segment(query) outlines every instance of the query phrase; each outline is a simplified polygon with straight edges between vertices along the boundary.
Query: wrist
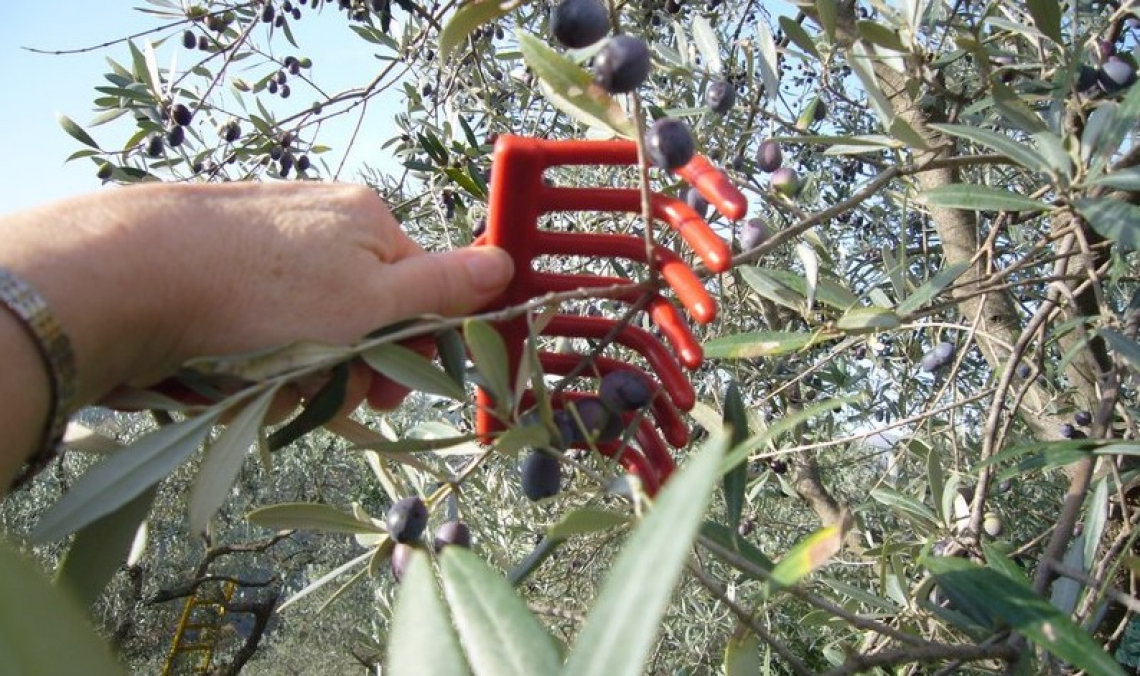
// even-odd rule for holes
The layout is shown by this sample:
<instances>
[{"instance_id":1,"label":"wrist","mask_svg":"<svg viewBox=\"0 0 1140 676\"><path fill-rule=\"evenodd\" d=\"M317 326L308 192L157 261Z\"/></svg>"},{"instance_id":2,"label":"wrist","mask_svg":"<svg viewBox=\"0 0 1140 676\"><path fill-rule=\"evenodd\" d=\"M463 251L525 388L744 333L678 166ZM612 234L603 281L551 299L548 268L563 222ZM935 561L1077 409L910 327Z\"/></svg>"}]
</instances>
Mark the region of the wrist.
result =
<instances>
[{"instance_id":1,"label":"wrist","mask_svg":"<svg viewBox=\"0 0 1140 676\"><path fill-rule=\"evenodd\" d=\"M169 293L167 284L155 272L162 269L160 261L151 260L142 234L147 220L154 217L145 195L132 189L113 189L10 216L1 223L6 246L0 253L0 263L24 280L42 296L72 343L77 368L76 405L92 403L118 385L143 378L163 367L163 357L169 351L162 332L161 309Z\"/></svg>"}]
</instances>

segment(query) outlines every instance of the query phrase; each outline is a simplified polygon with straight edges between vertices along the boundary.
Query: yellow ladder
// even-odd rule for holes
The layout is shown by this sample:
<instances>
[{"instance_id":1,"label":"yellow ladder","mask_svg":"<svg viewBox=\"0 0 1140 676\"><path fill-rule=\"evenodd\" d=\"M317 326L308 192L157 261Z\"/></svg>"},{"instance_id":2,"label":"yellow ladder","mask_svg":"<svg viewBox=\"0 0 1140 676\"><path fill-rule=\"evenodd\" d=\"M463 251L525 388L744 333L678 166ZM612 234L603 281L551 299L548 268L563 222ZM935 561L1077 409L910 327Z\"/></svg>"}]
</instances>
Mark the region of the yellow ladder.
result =
<instances>
[{"instance_id":1,"label":"yellow ladder","mask_svg":"<svg viewBox=\"0 0 1140 676\"><path fill-rule=\"evenodd\" d=\"M226 605L232 597L237 584L232 581L227 581L221 587L221 599L208 593L208 584L199 585L194 594L187 599L169 654L162 672L162 676L170 676L179 656L188 653L200 653L201 657L197 666L193 669L193 673L203 674L209 671L213 655L219 636L218 630L226 611ZM188 639L188 633L194 634L194 640Z\"/></svg>"}]
</instances>

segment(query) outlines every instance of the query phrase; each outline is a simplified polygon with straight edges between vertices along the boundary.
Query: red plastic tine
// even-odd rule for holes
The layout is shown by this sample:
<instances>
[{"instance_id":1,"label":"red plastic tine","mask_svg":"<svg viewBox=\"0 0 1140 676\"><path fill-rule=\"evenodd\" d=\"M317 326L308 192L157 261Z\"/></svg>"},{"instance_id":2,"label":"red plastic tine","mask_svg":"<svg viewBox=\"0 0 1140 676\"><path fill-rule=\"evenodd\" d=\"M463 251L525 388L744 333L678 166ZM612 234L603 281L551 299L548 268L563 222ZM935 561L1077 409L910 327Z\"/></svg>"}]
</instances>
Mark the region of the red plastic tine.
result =
<instances>
[{"instance_id":1,"label":"red plastic tine","mask_svg":"<svg viewBox=\"0 0 1140 676\"><path fill-rule=\"evenodd\" d=\"M695 404L695 393L691 384L685 377L673 359L653 336L644 330L633 326L626 326L618 333L615 342L625 347L635 350L643 356L660 379L674 404L681 411L690 411ZM564 315L556 315L548 325L545 333L549 335L600 340L607 336L615 325L615 321L600 317L572 317Z\"/></svg>"},{"instance_id":2,"label":"red plastic tine","mask_svg":"<svg viewBox=\"0 0 1140 676\"><path fill-rule=\"evenodd\" d=\"M702 261L714 272L724 272L731 267L731 251L726 243L714 233L701 216L685 203L672 197L655 193L651 195L650 203L654 218L665 222L681 235ZM641 196L640 191L629 189L543 187L543 194L546 211L619 211L635 213L641 213Z\"/></svg>"},{"instance_id":3,"label":"red plastic tine","mask_svg":"<svg viewBox=\"0 0 1140 676\"><path fill-rule=\"evenodd\" d=\"M548 255L572 255L606 257L620 257L644 263L647 259L645 242L637 237L621 235L552 233L545 232L538 235L542 249ZM716 304L698 277L675 253L662 247L654 247L654 258L659 272L686 309L699 323L706 324L716 318ZM619 279L598 277L596 279L613 279L615 283L629 283ZM608 286L599 282L598 286Z\"/></svg>"},{"instance_id":4,"label":"red plastic tine","mask_svg":"<svg viewBox=\"0 0 1140 676\"><path fill-rule=\"evenodd\" d=\"M672 458L657 432L648 419L637 420L636 439L647 459L657 470L659 479L664 482L676 467ZM626 414L626 428L631 424L636 414Z\"/></svg>"},{"instance_id":5,"label":"red plastic tine","mask_svg":"<svg viewBox=\"0 0 1140 676\"><path fill-rule=\"evenodd\" d=\"M515 260L516 276L509 289L487 307L491 310L520 304L546 293L594 287L629 286L629 293L618 294L626 303L638 300L643 293L626 279L588 275L569 275L537 272L532 265L535 258L544 255L618 256L646 263L646 243L630 236L555 233L539 231L537 217L548 211L579 210L641 212L640 190L547 187L541 179L546 168L559 165L629 165L637 163L636 145L628 141L551 141L513 136L501 136L494 150L495 170L491 181L487 233L475 243L503 247ZM649 198L654 217L671 225L713 272L722 272L731 265L731 253L726 243L684 202L655 193ZM657 373L673 404L682 411L692 408L695 398L692 388L657 340L645 331L628 325L616 333L616 341L641 353ZM715 303L696 276L676 254L658 246L652 252L657 269L683 305L698 322L707 323L715 317ZM726 177L701 156L675 172L693 185L714 207L731 219L742 218L748 202ZM653 294L645 305L649 317L673 347L680 363L694 370L703 358L701 347L672 303ZM613 320L557 315L544 330L545 334L603 338L615 327ZM515 380L523 343L529 335L525 317L521 317L498 324L507 348L511 379ZM670 443L687 444L687 430L665 397L655 398L668 408L654 411ZM648 464L659 463L671 472L672 461L652 426L646 421L639 425L639 440L654 457ZM502 425L493 414L494 404L488 393L480 390L477 429L485 437ZM548 370L569 372L577 365L577 359L543 354L539 355Z\"/></svg>"}]
</instances>

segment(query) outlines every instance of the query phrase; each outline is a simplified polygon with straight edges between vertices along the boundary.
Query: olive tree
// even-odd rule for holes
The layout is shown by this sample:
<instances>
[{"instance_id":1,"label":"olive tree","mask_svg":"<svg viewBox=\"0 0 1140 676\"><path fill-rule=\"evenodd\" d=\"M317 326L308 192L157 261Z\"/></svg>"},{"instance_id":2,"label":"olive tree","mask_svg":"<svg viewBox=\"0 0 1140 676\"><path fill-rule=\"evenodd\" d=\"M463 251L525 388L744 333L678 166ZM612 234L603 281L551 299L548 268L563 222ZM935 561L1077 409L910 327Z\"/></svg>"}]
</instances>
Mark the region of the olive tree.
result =
<instances>
[{"instance_id":1,"label":"olive tree","mask_svg":"<svg viewBox=\"0 0 1140 676\"><path fill-rule=\"evenodd\" d=\"M512 673L580 672L869 673L990 672L1115 674L1140 665L1136 591L1135 369L1140 365L1140 314L1132 271L1139 230L1134 26L1140 17L1126 2L855 2L823 0L774 8L757 2L491 3L210 1L184 5L154 0L155 31L112 44L93 122L62 121L83 148L74 153L102 181L358 180L373 186L429 250L469 245L485 222L494 139L507 133L553 139L629 137L646 149L641 132L663 117L686 122L698 146L747 196L751 213L738 223L707 211L712 228L733 245L733 270L719 275L692 263L720 307L717 322L692 328L704 347L704 364L690 374L697 396L690 447L674 449L682 468L657 496L647 496L615 463L594 453L558 454L556 490L524 491L518 469L526 447L552 444L553 430L516 415L488 445L472 437L471 387L496 369L495 322L551 309L642 322L610 300L571 293L468 320L431 320L378 331L350 350L297 348L225 364L246 381L248 405L223 433L213 429L229 400L192 410L155 398L168 423L109 459L126 469L153 458L185 456L179 491L159 490L155 510L190 517L168 521L158 538L183 541L206 533L215 547L266 536L275 530L323 531L343 546L321 549L293 588L267 646L228 666L278 664L291 652L299 671L313 670L297 609L352 598L339 643L359 664ZM92 484L77 465L61 469L70 488L31 531L44 544L100 527L124 546L100 557L69 555L93 600L122 560L161 478ZM337 377L356 357L425 391L396 412L336 421ZM429 530L458 517L473 531L474 550L395 547L382 523L388 506L414 494L428 499ZM564 167L548 173L556 185L643 186L707 208L675 178L644 161L634 168ZM286 424L257 434L274 383L331 370L331 383ZM587 212L550 217L544 228L645 235L687 256L679 237L639 218ZM375 53L342 89L303 37L320 34L320 44L359 40ZM623 276L655 289L654 269L567 256L541 262L552 270ZM334 451L346 482L334 492L272 490L270 499L254 499L264 486L320 476ZM538 339L538 347L639 361L637 353L611 345ZM396 340L434 335L444 365L389 348ZM379 147L359 148L358 131L380 118L394 130ZM238 480L240 457L259 446L265 469ZM645 79L623 84L624 59L651 61ZM75 510L75 492L101 507L93 518ZM186 576L191 563L178 571L150 562L147 575ZM590 392L593 379L576 378L557 386ZM529 365L532 386L548 380Z\"/></svg>"}]
</instances>

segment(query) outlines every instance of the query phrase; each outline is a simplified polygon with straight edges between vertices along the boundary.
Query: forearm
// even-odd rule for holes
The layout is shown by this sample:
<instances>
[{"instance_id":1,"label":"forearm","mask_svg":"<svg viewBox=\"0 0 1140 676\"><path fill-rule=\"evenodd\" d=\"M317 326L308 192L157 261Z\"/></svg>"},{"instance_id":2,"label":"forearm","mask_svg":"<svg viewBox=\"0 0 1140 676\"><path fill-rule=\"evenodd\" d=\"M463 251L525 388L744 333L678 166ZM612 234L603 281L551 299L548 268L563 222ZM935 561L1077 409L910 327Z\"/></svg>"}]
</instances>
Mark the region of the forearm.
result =
<instances>
[{"instance_id":1,"label":"forearm","mask_svg":"<svg viewBox=\"0 0 1140 676\"><path fill-rule=\"evenodd\" d=\"M211 185L151 184L105 191L0 219L0 263L41 294L72 343L78 377L74 407L96 402L118 385L149 385L170 374L189 358L249 352L303 340L346 345L377 328L421 314L454 315L475 311L500 295L514 272L510 256L497 248L476 246L428 255L408 237L375 192L361 186L301 182L260 184L234 183ZM16 366L0 373L0 420L10 446L0 449L0 479L7 478L34 449L50 407L50 380L34 346L15 318L0 315L0 347ZM392 406L393 401L369 390L370 401Z\"/></svg>"},{"instance_id":2,"label":"forearm","mask_svg":"<svg viewBox=\"0 0 1140 676\"><path fill-rule=\"evenodd\" d=\"M0 218L0 264L32 287L45 301L71 342L77 369L75 407L93 402L115 386L133 377L139 368L155 362L161 347L147 344L155 337L155 294L164 288L141 278L144 271L127 244L132 231L147 214L122 203L122 190L106 192ZM6 486L25 459L41 445L45 422L51 410L49 373L31 337L13 313L0 310L0 348L8 361L0 380L0 421L6 433L4 449L0 449L0 485Z\"/></svg>"}]
</instances>

